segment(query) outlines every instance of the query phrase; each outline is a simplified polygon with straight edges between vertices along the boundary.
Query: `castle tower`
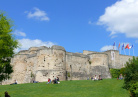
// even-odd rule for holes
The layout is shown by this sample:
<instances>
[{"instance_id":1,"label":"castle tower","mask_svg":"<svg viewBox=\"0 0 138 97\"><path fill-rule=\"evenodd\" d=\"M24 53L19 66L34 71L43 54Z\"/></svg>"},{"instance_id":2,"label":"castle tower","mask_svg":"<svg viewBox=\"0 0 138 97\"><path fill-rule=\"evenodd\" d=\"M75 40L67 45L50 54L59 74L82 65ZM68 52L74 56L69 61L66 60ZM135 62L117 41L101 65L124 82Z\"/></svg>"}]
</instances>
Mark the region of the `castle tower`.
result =
<instances>
[{"instance_id":1,"label":"castle tower","mask_svg":"<svg viewBox=\"0 0 138 97\"><path fill-rule=\"evenodd\" d=\"M35 80L40 81L47 81L48 78L55 79L53 78L59 77L61 81L62 80L65 80L65 70L66 66L65 61L65 52L66 52L64 48L63 47L54 45L55 46L53 46L50 48L39 50L39 52L37 54L37 70L33 73L35 73Z\"/></svg>"}]
</instances>

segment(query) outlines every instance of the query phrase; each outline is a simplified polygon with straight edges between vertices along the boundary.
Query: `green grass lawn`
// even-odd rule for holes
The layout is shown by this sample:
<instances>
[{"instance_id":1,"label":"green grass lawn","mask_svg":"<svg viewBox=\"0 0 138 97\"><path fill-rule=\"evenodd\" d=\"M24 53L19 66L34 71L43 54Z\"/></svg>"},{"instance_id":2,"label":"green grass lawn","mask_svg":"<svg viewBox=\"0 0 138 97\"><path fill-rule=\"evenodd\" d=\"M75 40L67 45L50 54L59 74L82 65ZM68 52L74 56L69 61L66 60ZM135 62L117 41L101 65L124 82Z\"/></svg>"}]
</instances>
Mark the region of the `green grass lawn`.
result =
<instances>
[{"instance_id":1,"label":"green grass lawn","mask_svg":"<svg viewBox=\"0 0 138 97\"><path fill-rule=\"evenodd\" d=\"M122 88L123 82L123 80L109 79L105 79L101 81L98 81L85 80L67 81L61 81L61 83L59 84L55 84L37 83L22 84L14 85L0 85L0 97L4 97L4 92L7 90L11 97L129 97L129 92Z\"/></svg>"}]
</instances>

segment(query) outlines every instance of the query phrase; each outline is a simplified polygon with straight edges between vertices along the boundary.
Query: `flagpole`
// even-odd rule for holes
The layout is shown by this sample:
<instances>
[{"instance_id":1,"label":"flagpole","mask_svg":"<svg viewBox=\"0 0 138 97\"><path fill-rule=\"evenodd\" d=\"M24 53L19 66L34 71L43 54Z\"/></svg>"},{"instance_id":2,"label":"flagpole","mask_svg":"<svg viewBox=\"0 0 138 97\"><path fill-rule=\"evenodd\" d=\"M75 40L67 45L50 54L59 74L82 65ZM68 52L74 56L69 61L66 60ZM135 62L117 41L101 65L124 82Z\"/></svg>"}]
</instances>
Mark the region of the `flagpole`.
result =
<instances>
[{"instance_id":1,"label":"flagpole","mask_svg":"<svg viewBox=\"0 0 138 97\"><path fill-rule=\"evenodd\" d=\"M134 45L133 47L133 57L134 55Z\"/></svg>"},{"instance_id":2,"label":"flagpole","mask_svg":"<svg viewBox=\"0 0 138 97\"><path fill-rule=\"evenodd\" d=\"M118 44L118 50L120 55L120 53L119 46Z\"/></svg>"},{"instance_id":3,"label":"flagpole","mask_svg":"<svg viewBox=\"0 0 138 97\"><path fill-rule=\"evenodd\" d=\"M125 48L124 51L124 52L126 56Z\"/></svg>"},{"instance_id":4,"label":"flagpole","mask_svg":"<svg viewBox=\"0 0 138 97\"><path fill-rule=\"evenodd\" d=\"M119 49L119 45L118 48L119 53L120 53Z\"/></svg>"},{"instance_id":5,"label":"flagpole","mask_svg":"<svg viewBox=\"0 0 138 97\"><path fill-rule=\"evenodd\" d=\"M119 53L120 55L120 41L118 47Z\"/></svg>"},{"instance_id":6,"label":"flagpole","mask_svg":"<svg viewBox=\"0 0 138 97\"><path fill-rule=\"evenodd\" d=\"M120 48L120 55L121 53L121 46Z\"/></svg>"},{"instance_id":7,"label":"flagpole","mask_svg":"<svg viewBox=\"0 0 138 97\"><path fill-rule=\"evenodd\" d=\"M115 48L116 46L116 41L115 43ZM117 49L116 48L116 50L117 50Z\"/></svg>"},{"instance_id":8,"label":"flagpole","mask_svg":"<svg viewBox=\"0 0 138 97\"><path fill-rule=\"evenodd\" d=\"M130 48L129 50L129 57L130 55Z\"/></svg>"}]
</instances>

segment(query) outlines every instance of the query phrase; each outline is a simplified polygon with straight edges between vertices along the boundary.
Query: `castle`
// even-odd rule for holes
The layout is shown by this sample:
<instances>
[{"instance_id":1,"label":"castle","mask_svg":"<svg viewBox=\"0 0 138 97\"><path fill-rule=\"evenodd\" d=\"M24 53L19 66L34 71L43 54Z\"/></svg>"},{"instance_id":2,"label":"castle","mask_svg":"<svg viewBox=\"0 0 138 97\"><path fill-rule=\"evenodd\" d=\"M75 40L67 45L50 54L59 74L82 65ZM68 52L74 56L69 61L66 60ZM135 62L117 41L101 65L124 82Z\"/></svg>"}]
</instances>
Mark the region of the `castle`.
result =
<instances>
[{"instance_id":1,"label":"castle","mask_svg":"<svg viewBox=\"0 0 138 97\"><path fill-rule=\"evenodd\" d=\"M31 79L35 79L36 81L43 82L48 80L48 78L54 79L55 77L59 77L61 81L62 80L85 80L88 78L86 77L91 77L95 75L101 75L102 78L111 78L110 72L110 68L121 68L125 66L126 60L127 62L129 58L131 59L134 57L132 56L123 55L119 54L119 51L115 50L110 50L103 52L96 52L84 50L83 53L75 53L67 52L64 48L64 47L59 46L55 45L50 48L44 46L40 47L32 47L28 49L30 50L25 50L21 51L17 54L11 59L11 64L13 67L14 72L11 75L11 79L5 81L4 80L2 84L8 84L14 82L15 78L18 82L19 83L29 83L33 80Z\"/></svg>"}]
</instances>

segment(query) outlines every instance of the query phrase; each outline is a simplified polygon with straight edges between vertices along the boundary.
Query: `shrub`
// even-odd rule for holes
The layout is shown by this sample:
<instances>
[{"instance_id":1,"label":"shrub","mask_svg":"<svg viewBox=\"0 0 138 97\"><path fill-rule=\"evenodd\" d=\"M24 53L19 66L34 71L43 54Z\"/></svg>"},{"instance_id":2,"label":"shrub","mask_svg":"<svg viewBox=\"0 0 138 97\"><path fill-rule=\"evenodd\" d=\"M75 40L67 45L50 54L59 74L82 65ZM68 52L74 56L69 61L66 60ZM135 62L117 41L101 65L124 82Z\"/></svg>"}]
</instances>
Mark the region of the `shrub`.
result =
<instances>
[{"instance_id":1,"label":"shrub","mask_svg":"<svg viewBox=\"0 0 138 97\"><path fill-rule=\"evenodd\" d=\"M67 76L70 77L70 73L68 71Z\"/></svg>"},{"instance_id":2,"label":"shrub","mask_svg":"<svg viewBox=\"0 0 138 97\"><path fill-rule=\"evenodd\" d=\"M120 71L120 75L121 73L124 77L125 73L125 68L121 68Z\"/></svg>"},{"instance_id":3,"label":"shrub","mask_svg":"<svg viewBox=\"0 0 138 97\"><path fill-rule=\"evenodd\" d=\"M138 56L137 58L133 57L133 59L128 61L127 63L126 61L126 66L124 72L125 76L124 83L124 88L130 91L132 97L138 97Z\"/></svg>"},{"instance_id":4,"label":"shrub","mask_svg":"<svg viewBox=\"0 0 138 97\"><path fill-rule=\"evenodd\" d=\"M118 78L120 74L120 69L110 69L110 71L112 78Z\"/></svg>"}]
</instances>

